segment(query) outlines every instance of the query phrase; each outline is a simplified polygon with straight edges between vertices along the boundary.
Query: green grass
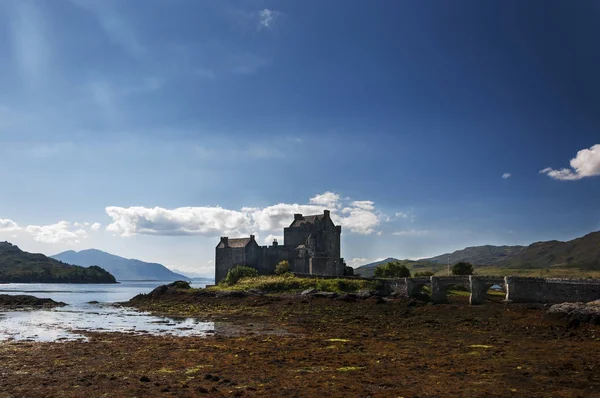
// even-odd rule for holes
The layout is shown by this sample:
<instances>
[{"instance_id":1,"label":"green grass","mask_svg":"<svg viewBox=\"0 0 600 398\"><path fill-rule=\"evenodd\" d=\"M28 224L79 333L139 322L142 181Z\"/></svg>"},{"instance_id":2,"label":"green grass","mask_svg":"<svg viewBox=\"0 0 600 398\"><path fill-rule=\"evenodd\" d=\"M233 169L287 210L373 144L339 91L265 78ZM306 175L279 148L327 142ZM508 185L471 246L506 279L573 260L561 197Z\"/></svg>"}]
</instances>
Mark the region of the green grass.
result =
<instances>
[{"instance_id":1,"label":"green grass","mask_svg":"<svg viewBox=\"0 0 600 398\"><path fill-rule=\"evenodd\" d=\"M225 285L218 285L207 289L216 290L245 290L256 289L267 292L301 291L312 288L322 291L341 293L348 292L354 292L363 289L376 289L376 282L370 281L338 278L334 279L304 278L297 277L291 274L283 275L272 275L244 278L234 285L229 286Z\"/></svg>"}]
</instances>

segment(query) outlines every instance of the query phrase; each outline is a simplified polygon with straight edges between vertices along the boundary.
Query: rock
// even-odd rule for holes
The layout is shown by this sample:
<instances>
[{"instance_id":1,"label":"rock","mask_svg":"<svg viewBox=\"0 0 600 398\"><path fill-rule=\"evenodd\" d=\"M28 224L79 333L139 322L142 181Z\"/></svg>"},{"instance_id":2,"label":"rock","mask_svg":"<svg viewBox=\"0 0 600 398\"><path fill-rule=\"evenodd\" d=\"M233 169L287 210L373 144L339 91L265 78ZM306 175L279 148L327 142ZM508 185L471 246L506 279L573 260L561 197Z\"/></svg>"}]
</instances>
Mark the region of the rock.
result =
<instances>
[{"instance_id":1,"label":"rock","mask_svg":"<svg viewBox=\"0 0 600 398\"><path fill-rule=\"evenodd\" d=\"M544 321L563 324L569 327L576 327L583 323L590 323L596 325L600 325L600 300L596 300L588 303L564 303L552 305L546 312L544 316Z\"/></svg>"},{"instance_id":2,"label":"rock","mask_svg":"<svg viewBox=\"0 0 600 398\"><path fill-rule=\"evenodd\" d=\"M348 302L356 302L358 298L357 295L353 294L343 294L338 297L334 299L336 300Z\"/></svg>"},{"instance_id":3,"label":"rock","mask_svg":"<svg viewBox=\"0 0 600 398\"><path fill-rule=\"evenodd\" d=\"M303 296L312 295L316 293L317 293L317 289L311 288L310 288L301 292L302 297Z\"/></svg>"},{"instance_id":4,"label":"rock","mask_svg":"<svg viewBox=\"0 0 600 398\"><path fill-rule=\"evenodd\" d=\"M141 382L150 382L150 380L148 376L144 375L145 376L141 376L139 380Z\"/></svg>"},{"instance_id":5,"label":"rock","mask_svg":"<svg viewBox=\"0 0 600 398\"><path fill-rule=\"evenodd\" d=\"M196 388L196 392L204 394L208 394L210 392L207 389L201 386Z\"/></svg>"},{"instance_id":6,"label":"rock","mask_svg":"<svg viewBox=\"0 0 600 398\"><path fill-rule=\"evenodd\" d=\"M267 293L259 289L252 288L252 289L247 290L247 293L250 295L258 296L262 296L266 294Z\"/></svg>"},{"instance_id":7,"label":"rock","mask_svg":"<svg viewBox=\"0 0 600 398\"><path fill-rule=\"evenodd\" d=\"M152 297L158 297L163 295L170 289L165 285L161 285L152 290L149 294Z\"/></svg>"},{"instance_id":8,"label":"rock","mask_svg":"<svg viewBox=\"0 0 600 398\"><path fill-rule=\"evenodd\" d=\"M247 295L249 294L244 291L238 290L226 290L222 291L217 291L216 293L216 297L221 298L228 297L243 298L249 296Z\"/></svg>"},{"instance_id":9,"label":"rock","mask_svg":"<svg viewBox=\"0 0 600 398\"><path fill-rule=\"evenodd\" d=\"M311 296L316 297L333 299L339 296L338 295L338 294L334 292L332 292L318 291Z\"/></svg>"},{"instance_id":10,"label":"rock","mask_svg":"<svg viewBox=\"0 0 600 398\"><path fill-rule=\"evenodd\" d=\"M57 302L49 298L39 298L34 296L28 295L14 295L0 294L0 308L18 308L39 307L50 308L64 306L68 304L61 302Z\"/></svg>"},{"instance_id":11,"label":"rock","mask_svg":"<svg viewBox=\"0 0 600 398\"><path fill-rule=\"evenodd\" d=\"M94 300L87 302L87 304L99 304L99 302L95 300Z\"/></svg>"},{"instance_id":12,"label":"rock","mask_svg":"<svg viewBox=\"0 0 600 398\"><path fill-rule=\"evenodd\" d=\"M167 285L166 284L167 288L180 289L191 289L189 282L180 280L171 283Z\"/></svg>"},{"instance_id":13,"label":"rock","mask_svg":"<svg viewBox=\"0 0 600 398\"><path fill-rule=\"evenodd\" d=\"M366 299L374 295L374 291L373 290L363 289L361 290L359 290L356 294L358 298L362 299Z\"/></svg>"}]
</instances>

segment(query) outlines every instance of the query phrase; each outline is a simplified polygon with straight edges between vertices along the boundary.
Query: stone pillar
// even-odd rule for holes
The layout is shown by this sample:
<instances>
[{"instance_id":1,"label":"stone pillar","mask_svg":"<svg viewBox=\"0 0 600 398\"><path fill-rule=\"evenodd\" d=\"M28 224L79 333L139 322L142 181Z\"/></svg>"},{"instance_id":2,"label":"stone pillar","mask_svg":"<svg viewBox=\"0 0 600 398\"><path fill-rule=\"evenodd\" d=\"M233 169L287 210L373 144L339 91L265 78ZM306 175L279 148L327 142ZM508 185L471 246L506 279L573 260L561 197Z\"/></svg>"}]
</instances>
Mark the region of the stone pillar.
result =
<instances>
[{"instance_id":1,"label":"stone pillar","mask_svg":"<svg viewBox=\"0 0 600 398\"><path fill-rule=\"evenodd\" d=\"M431 276L431 299L434 304L448 303L448 299L446 293L446 285L440 282L439 277Z\"/></svg>"},{"instance_id":2,"label":"stone pillar","mask_svg":"<svg viewBox=\"0 0 600 398\"><path fill-rule=\"evenodd\" d=\"M481 281L477 276L469 276L470 284L470 304L475 305L484 303L487 297L487 291L489 287L489 283Z\"/></svg>"}]
</instances>

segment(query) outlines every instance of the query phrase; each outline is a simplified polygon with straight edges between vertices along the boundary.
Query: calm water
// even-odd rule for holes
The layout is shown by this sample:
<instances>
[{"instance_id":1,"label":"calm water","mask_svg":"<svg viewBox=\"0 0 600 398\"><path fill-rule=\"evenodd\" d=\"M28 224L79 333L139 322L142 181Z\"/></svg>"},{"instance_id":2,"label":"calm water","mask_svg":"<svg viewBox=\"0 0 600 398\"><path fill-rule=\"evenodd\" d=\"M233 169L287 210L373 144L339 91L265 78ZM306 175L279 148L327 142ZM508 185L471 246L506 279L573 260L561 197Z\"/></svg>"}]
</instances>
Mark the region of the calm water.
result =
<instances>
[{"instance_id":1,"label":"calm water","mask_svg":"<svg viewBox=\"0 0 600 398\"><path fill-rule=\"evenodd\" d=\"M214 330L213 322L204 322L191 318L174 318L153 316L130 308L113 307L109 304L126 301L140 293L148 293L158 286L169 282L160 281L144 282L124 282L118 284L0 284L0 294L27 294L42 298L49 298L67 303L65 307L48 310L18 311L0 312L0 340L25 340L40 341L87 340L82 331L120 332L145 334L168 334L181 336L202 335ZM192 287L204 287L204 283L193 283ZM98 304L89 304L96 300Z\"/></svg>"}]
</instances>

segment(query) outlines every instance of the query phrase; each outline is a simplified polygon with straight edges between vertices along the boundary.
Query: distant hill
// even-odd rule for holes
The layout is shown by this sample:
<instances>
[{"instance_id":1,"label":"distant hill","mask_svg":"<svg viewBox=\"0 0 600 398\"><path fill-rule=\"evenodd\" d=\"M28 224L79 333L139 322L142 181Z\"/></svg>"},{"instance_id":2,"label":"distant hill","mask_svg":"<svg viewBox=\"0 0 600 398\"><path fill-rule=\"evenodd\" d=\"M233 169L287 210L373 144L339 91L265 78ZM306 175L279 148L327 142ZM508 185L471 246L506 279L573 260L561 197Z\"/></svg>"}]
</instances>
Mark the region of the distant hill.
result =
<instances>
[{"instance_id":1,"label":"distant hill","mask_svg":"<svg viewBox=\"0 0 600 398\"><path fill-rule=\"evenodd\" d=\"M442 264L447 264L448 260L452 264L462 261L469 262L476 265L506 265L510 259L519 254L525 247L523 246L501 246L483 245L485 246L467 247L467 248L450 253L443 254L438 256L420 260Z\"/></svg>"},{"instance_id":2,"label":"distant hill","mask_svg":"<svg viewBox=\"0 0 600 398\"><path fill-rule=\"evenodd\" d=\"M71 264L79 265L83 266L98 265L112 273L118 281L129 280L189 280L190 278L172 271L160 264L156 263L149 263L134 259L128 259L98 250L94 249L89 249L76 252L71 250L54 255L52 258Z\"/></svg>"},{"instance_id":3,"label":"distant hill","mask_svg":"<svg viewBox=\"0 0 600 398\"><path fill-rule=\"evenodd\" d=\"M392 261L399 261L407 266L411 271L426 270L438 271L444 268L448 261L452 264L462 261L466 261L478 266L488 266L513 269L543 269L551 267L570 268L577 268L583 270L600 270L600 230L566 242L558 241L537 242L527 246L495 246L489 245L470 247L430 258L421 259L416 261L410 260L398 260L394 258L390 258L361 266L355 269L355 273L365 276L372 276L376 266Z\"/></svg>"},{"instance_id":4,"label":"distant hill","mask_svg":"<svg viewBox=\"0 0 600 398\"><path fill-rule=\"evenodd\" d=\"M87 267L66 264L62 262L48 257L42 254L34 254L23 251L18 247L7 242L0 242L0 283L116 283L115 277L105 270L97 266Z\"/></svg>"},{"instance_id":5,"label":"distant hill","mask_svg":"<svg viewBox=\"0 0 600 398\"><path fill-rule=\"evenodd\" d=\"M444 267L436 263L431 262L422 260L401 260L394 258L390 257L385 259L360 266L354 269L354 273L361 276L366 277L372 277L377 266L391 262L397 261L406 266L411 270L411 273L422 271L436 271Z\"/></svg>"}]
</instances>

